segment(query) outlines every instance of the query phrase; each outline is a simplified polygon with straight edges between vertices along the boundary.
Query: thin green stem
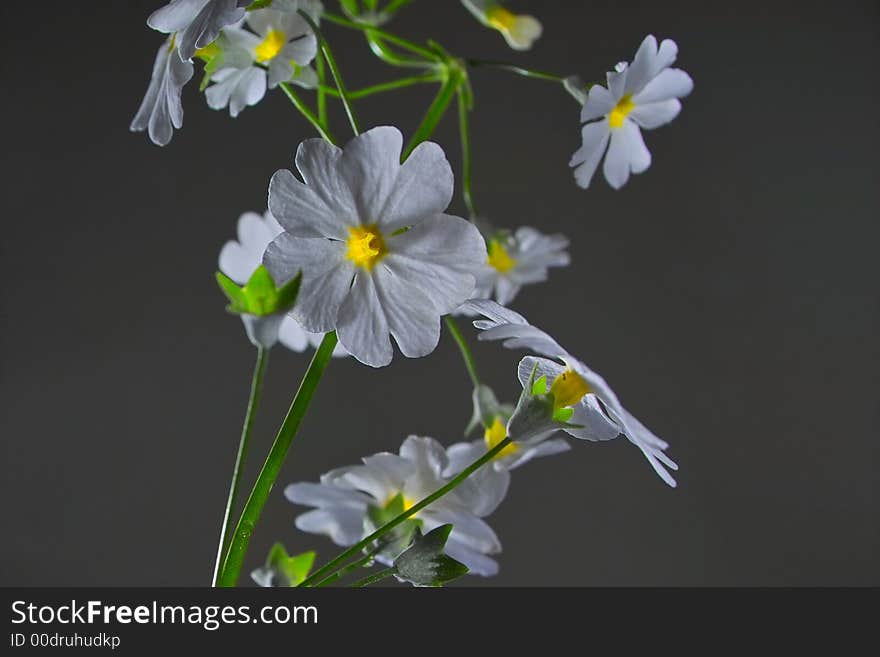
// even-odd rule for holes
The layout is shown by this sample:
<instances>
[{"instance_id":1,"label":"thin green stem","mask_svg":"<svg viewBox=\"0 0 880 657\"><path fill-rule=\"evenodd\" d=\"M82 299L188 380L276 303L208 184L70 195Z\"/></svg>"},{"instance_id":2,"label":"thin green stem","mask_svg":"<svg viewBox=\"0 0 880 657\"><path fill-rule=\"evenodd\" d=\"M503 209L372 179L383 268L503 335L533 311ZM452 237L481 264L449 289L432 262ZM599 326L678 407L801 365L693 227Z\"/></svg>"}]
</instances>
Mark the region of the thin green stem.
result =
<instances>
[{"instance_id":1,"label":"thin green stem","mask_svg":"<svg viewBox=\"0 0 880 657\"><path fill-rule=\"evenodd\" d=\"M473 356L457 324L451 315L447 315L444 319L450 333L453 337L459 349L472 382L475 388L480 386L480 381Z\"/></svg>"},{"instance_id":2,"label":"thin green stem","mask_svg":"<svg viewBox=\"0 0 880 657\"><path fill-rule=\"evenodd\" d=\"M447 77L434 100L428 109L420 125L409 141L401 158L405 160L419 144L428 139L434 132L439 122L443 117L461 82L461 73L454 69L449 69L447 73Z\"/></svg>"},{"instance_id":3,"label":"thin green stem","mask_svg":"<svg viewBox=\"0 0 880 657\"><path fill-rule=\"evenodd\" d=\"M307 119L323 138L331 143L335 143L334 138L325 125L320 119L304 102L293 89L289 83L281 83L281 88L301 114Z\"/></svg>"},{"instance_id":4,"label":"thin green stem","mask_svg":"<svg viewBox=\"0 0 880 657\"><path fill-rule=\"evenodd\" d=\"M237 503L238 494L241 476L245 463L254 421L259 403L262 385L268 361L269 349L261 346L257 348L257 356L252 379L247 407L234 467L220 534L212 581L212 586L217 586L222 560L228 546L230 533L232 529L233 521L232 513Z\"/></svg>"},{"instance_id":5,"label":"thin green stem","mask_svg":"<svg viewBox=\"0 0 880 657\"><path fill-rule=\"evenodd\" d=\"M504 62L474 59L467 59L466 62L469 67L476 68L484 67L502 70L518 75L529 78L549 81L563 84L565 77L548 72L525 68Z\"/></svg>"},{"instance_id":6,"label":"thin green stem","mask_svg":"<svg viewBox=\"0 0 880 657\"><path fill-rule=\"evenodd\" d=\"M236 585L252 534L285 459L289 449L309 406L315 391L328 364L338 340L335 331L326 334L315 353L286 416L280 428L239 520L222 568L218 585L226 587Z\"/></svg>"},{"instance_id":7,"label":"thin green stem","mask_svg":"<svg viewBox=\"0 0 880 657\"><path fill-rule=\"evenodd\" d=\"M320 581L341 568L348 561L374 542L417 513L453 490L484 465L492 460L506 447L512 442L512 438L508 436L491 449L442 487L426 497L345 551L307 578L300 586L313 586L315 582Z\"/></svg>"},{"instance_id":8,"label":"thin green stem","mask_svg":"<svg viewBox=\"0 0 880 657\"><path fill-rule=\"evenodd\" d=\"M382 10L388 13L394 13L398 11L404 7L412 2L414 0L393 0Z\"/></svg>"},{"instance_id":9,"label":"thin green stem","mask_svg":"<svg viewBox=\"0 0 880 657\"><path fill-rule=\"evenodd\" d=\"M381 551L385 546L381 544L356 561L349 564L314 585L316 587L324 587L340 579L349 573L357 569L366 565L372 561L377 553Z\"/></svg>"},{"instance_id":10,"label":"thin green stem","mask_svg":"<svg viewBox=\"0 0 880 657\"><path fill-rule=\"evenodd\" d=\"M439 57L435 52L406 39L372 25L364 23L352 21L340 16L329 13L322 14L322 19L334 24L365 33L368 37L372 36L377 38L382 41L386 41L407 50L411 53L431 62L436 62L441 61Z\"/></svg>"},{"instance_id":11,"label":"thin green stem","mask_svg":"<svg viewBox=\"0 0 880 657\"><path fill-rule=\"evenodd\" d=\"M348 98L351 100L358 100L376 94L395 90L425 83L432 83L440 81L442 77L440 73L429 73L421 75L406 77L348 92ZM339 98L338 92L334 87L322 86L318 89L335 98Z\"/></svg>"},{"instance_id":12,"label":"thin green stem","mask_svg":"<svg viewBox=\"0 0 880 657\"><path fill-rule=\"evenodd\" d=\"M396 568L392 567L389 567L355 582L349 586L354 587L365 587L380 581L389 577L396 573Z\"/></svg>"},{"instance_id":13,"label":"thin green stem","mask_svg":"<svg viewBox=\"0 0 880 657\"><path fill-rule=\"evenodd\" d=\"M334 78L340 98L343 104L355 137L360 134L360 128L349 100L346 88L334 56L327 42L319 28L309 14L303 10L299 10L298 13L311 27L319 43L321 51L323 54Z\"/></svg>"},{"instance_id":14,"label":"thin green stem","mask_svg":"<svg viewBox=\"0 0 880 657\"><path fill-rule=\"evenodd\" d=\"M318 78L317 101L317 107L318 119L325 130L328 126L327 101L327 96L325 84L326 78L326 70L325 61L322 53L318 53L315 59L316 63L316 70Z\"/></svg>"},{"instance_id":15,"label":"thin green stem","mask_svg":"<svg viewBox=\"0 0 880 657\"><path fill-rule=\"evenodd\" d=\"M463 198L471 219L477 218L478 214L473 197L472 186L472 161L471 146L469 126L469 109L467 99L462 89L459 89L458 94L459 129L461 141L462 158L463 162L462 169L462 182Z\"/></svg>"}]
</instances>

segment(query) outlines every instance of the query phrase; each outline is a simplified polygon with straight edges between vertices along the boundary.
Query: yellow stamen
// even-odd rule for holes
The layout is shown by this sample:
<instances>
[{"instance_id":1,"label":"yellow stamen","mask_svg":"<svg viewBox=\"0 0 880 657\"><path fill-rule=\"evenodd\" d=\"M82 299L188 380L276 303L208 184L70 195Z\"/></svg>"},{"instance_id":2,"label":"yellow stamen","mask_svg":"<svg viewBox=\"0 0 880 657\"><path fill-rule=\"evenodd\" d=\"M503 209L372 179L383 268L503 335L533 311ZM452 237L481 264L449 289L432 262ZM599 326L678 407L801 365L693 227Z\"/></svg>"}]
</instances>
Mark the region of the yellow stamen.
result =
<instances>
[{"instance_id":1,"label":"yellow stamen","mask_svg":"<svg viewBox=\"0 0 880 657\"><path fill-rule=\"evenodd\" d=\"M490 26L502 32L509 32L514 26L517 20L518 16L500 5L497 5L490 8L486 11L486 19Z\"/></svg>"},{"instance_id":2,"label":"yellow stamen","mask_svg":"<svg viewBox=\"0 0 880 657\"><path fill-rule=\"evenodd\" d=\"M625 119L635 107L632 97L628 94L625 94L620 100L609 115L609 124L611 128L618 128L622 127Z\"/></svg>"},{"instance_id":3,"label":"yellow stamen","mask_svg":"<svg viewBox=\"0 0 880 657\"><path fill-rule=\"evenodd\" d=\"M346 257L357 265L369 271L387 254L383 238L376 224L361 226L349 227L350 236L347 241L347 250Z\"/></svg>"},{"instance_id":4,"label":"yellow stamen","mask_svg":"<svg viewBox=\"0 0 880 657\"><path fill-rule=\"evenodd\" d=\"M511 257L500 241L493 239L488 243L488 264L501 274L508 273L518 262Z\"/></svg>"},{"instance_id":5,"label":"yellow stamen","mask_svg":"<svg viewBox=\"0 0 880 657\"><path fill-rule=\"evenodd\" d=\"M552 383L550 391L554 396L554 405L555 409L570 407L578 403L584 396L592 391L588 383L577 373L570 369L567 369L556 377Z\"/></svg>"},{"instance_id":6,"label":"yellow stamen","mask_svg":"<svg viewBox=\"0 0 880 657\"><path fill-rule=\"evenodd\" d=\"M261 43L255 49L256 62L263 63L270 60L277 56L285 45L287 40L284 33L271 28Z\"/></svg>"},{"instance_id":7,"label":"yellow stamen","mask_svg":"<svg viewBox=\"0 0 880 657\"><path fill-rule=\"evenodd\" d=\"M491 426L484 431L484 440L488 449L492 449L507 437L507 430L500 417L496 417ZM500 458L513 453L517 450L517 446L512 442L499 452L496 458Z\"/></svg>"}]
</instances>

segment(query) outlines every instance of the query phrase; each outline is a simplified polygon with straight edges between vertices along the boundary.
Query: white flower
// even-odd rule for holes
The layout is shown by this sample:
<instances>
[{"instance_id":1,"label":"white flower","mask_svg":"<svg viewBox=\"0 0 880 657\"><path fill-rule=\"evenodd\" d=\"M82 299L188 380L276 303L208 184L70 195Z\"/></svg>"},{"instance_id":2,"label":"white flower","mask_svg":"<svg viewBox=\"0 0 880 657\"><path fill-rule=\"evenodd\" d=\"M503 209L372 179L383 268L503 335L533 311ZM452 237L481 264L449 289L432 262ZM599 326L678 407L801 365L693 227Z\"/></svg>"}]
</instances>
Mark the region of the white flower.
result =
<instances>
[{"instance_id":1,"label":"white flower","mask_svg":"<svg viewBox=\"0 0 880 657\"><path fill-rule=\"evenodd\" d=\"M499 304L506 305L513 301L523 285L547 281L549 267L567 266L571 261L566 249L569 243L563 235L545 235L531 227L521 227L513 234L498 233L488 240L488 259L477 277L477 286L473 296L477 298L490 298L494 294Z\"/></svg>"},{"instance_id":2,"label":"white flower","mask_svg":"<svg viewBox=\"0 0 880 657\"><path fill-rule=\"evenodd\" d=\"M253 0L172 0L168 4L153 12L146 22L151 28L164 33L178 33L180 60L189 61L198 49L206 47L216 39L223 28L235 23L244 17L246 8Z\"/></svg>"},{"instance_id":3,"label":"white flower","mask_svg":"<svg viewBox=\"0 0 880 657\"><path fill-rule=\"evenodd\" d=\"M503 6L502 2L498 0L462 0L463 5L481 22L488 27L498 30L503 36L510 47L516 50L529 50L533 44L542 34L543 28L540 22L533 16L515 14Z\"/></svg>"},{"instance_id":4,"label":"white flower","mask_svg":"<svg viewBox=\"0 0 880 657\"><path fill-rule=\"evenodd\" d=\"M148 130L149 137L155 144L163 146L169 143L173 135L173 128L180 129L183 124L183 110L181 100L182 87L193 77L193 64L187 61L182 61L173 55L175 48L175 38L172 34L158 50L155 61L149 86L140 106L130 126L130 130L138 132Z\"/></svg>"},{"instance_id":5,"label":"white flower","mask_svg":"<svg viewBox=\"0 0 880 657\"><path fill-rule=\"evenodd\" d=\"M569 434L580 439L602 441L613 439L622 434L641 450L657 473L668 485L675 487L676 483L666 468L677 471L678 467L665 453L668 444L655 435L623 407L617 396L603 378L560 346L554 339L541 330L531 325L520 315L489 300L476 300L467 302L467 310L483 315L486 319L475 321L474 326L482 331L479 340L503 340L504 346L513 349L524 349L553 359L525 357L519 365L519 380L525 388L535 368L537 380L544 376L558 408L573 408L573 414L569 423L580 427L563 429Z\"/></svg>"},{"instance_id":6,"label":"white flower","mask_svg":"<svg viewBox=\"0 0 880 657\"><path fill-rule=\"evenodd\" d=\"M282 170L273 175L269 190L269 208L286 231L271 243L263 260L277 283L282 284L301 271L303 276L299 296L291 315L312 332L337 331L340 342L359 361L375 367L388 365L394 356L389 333L406 357L421 357L433 352L439 340L440 317L450 312L471 295L475 285L475 273L487 257L485 243L475 227L463 219L445 214L453 193L453 174L442 150L436 143L421 143L401 165L402 134L394 127L377 127L355 138L343 150L317 138L300 143L295 164L305 182L300 182L290 171Z\"/></svg>"},{"instance_id":7,"label":"white flower","mask_svg":"<svg viewBox=\"0 0 880 657\"><path fill-rule=\"evenodd\" d=\"M644 39L631 66L624 62L617 65L615 72L608 73L608 89L598 84L592 87L581 113L583 145L572 157L570 165L575 168L575 177L580 187L587 189L607 147L603 169L606 180L615 189L621 188L628 180L630 173L642 173L651 165L651 155L644 143L640 128L653 129L672 121L681 110L680 98L689 94L694 86L691 78L682 70L668 68L676 59L678 48L674 41L667 39L658 46L654 35L649 35Z\"/></svg>"},{"instance_id":8,"label":"white flower","mask_svg":"<svg viewBox=\"0 0 880 657\"><path fill-rule=\"evenodd\" d=\"M242 213L237 224L237 240L228 241L221 250L218 265L221 272L240 285L246 284L256 269L260 266L264 252L269 243L284 231L268 210L263 216L253 212ZM264 317L242 315L247 333L252 342L269 347L279 341L285 346L295 352L302 352L311 347L318 347L324 335L305 331L293 318L287 315L272 315ZM347 352L338 344L333 353L334 357L347 356Z\"/></svg>"},{"instance_id":9,"label":"white flower","mask_svg":"<svg viewBox=\"0 0 880 657\"><path fill-rule=\"evenodd\" d=\"M322 476L320 484L299 483L288 486L284 494L291 502L316 508L296 518L296 525L300 530L329 536L339 546L351 546L378 528L375 520L377 516L387 523L400 509L406 510L445 484L444 471L448 466L448 459L442 446L434 439L411 436L404 441L398 454L380 453L363 459L363 465L340 468ZM502 547L496 535L471 507L473 489L462 495L459 487L413 516L425 533L443 524L453 524L453 529L445 548L447 554L468 566L472 573L487 576L496 574L499 566L489 555L499 553ZM391 543L377 557L384 563L391 563L406 546L399 543ZM388 516L391 507L400 507Z\"/></svg>"}]
</instances>

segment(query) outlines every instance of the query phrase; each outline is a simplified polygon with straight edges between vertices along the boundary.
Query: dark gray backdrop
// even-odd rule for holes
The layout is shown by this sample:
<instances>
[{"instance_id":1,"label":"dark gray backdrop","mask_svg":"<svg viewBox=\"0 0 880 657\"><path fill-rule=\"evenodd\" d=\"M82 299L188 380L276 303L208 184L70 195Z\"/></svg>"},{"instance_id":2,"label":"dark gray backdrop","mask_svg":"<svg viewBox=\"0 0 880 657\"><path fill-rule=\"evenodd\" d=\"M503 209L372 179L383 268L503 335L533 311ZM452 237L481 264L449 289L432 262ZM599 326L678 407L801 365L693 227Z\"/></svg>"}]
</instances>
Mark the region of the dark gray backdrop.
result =
<instances>
[{"instance_id":1,"label":"dark gray backdrop","mask_svg":"<svg viewBox=\"0 0 880 657\"><path fill-rule=\"evenodd\" d=\"M664 585L877 584L876 478L877 89L878 13L875 2L797 3L736 2L710 8L706 3L532 2L547 32L530 56L514 54L451 0L418 0L391 29L435 39L456 53L515 61L592 78L633 52L646 32L675 38L697 86L678 121L646 136L655 164L618 193L601 181L586 193L576 188L566 164L579 142L577 106L553 85L488 71L475 72L475 191L482 210L499 225L532 225L571 236L574 265L521 294L516 306L603 372L633 411L673 445L670 453L681 465L679 490L666 489L631 444L579 444L567 455L535 462L515 474L510 496L491 520L503 541L502 572L491 584ZM207 584L254 354L212 281L217 253L241 211L263 209L269 176L291 162L296 144L312 132L278 92L234 120L208 109L193 83L185 90L186 126L164 150L126 129L145 89L159 36L144 26L153 2L3 3L2 324L0 335L3 533L0 549L0 584ZM429 434L448 444L458 439L469 414L466 376L452 345L445 338L433 356L375 371L352 362L333 362L251 544L249 568L280 538L291 549L319 548L321 559L335 554L328 541L296 532L281 488L376 451L394 449L408 433ZM279 348L273 355L248 476L261 461L307 361ZM394 123L411 132L434 92L424 87L359 103L363 124ZM373 59L355 35L327 28L351 87L395 75ZM516 354L482 344L475 351L487 379L506 395L514 395ZM452 116L437 134L457 169L460 156Z\"/></svg>"}]
</instances>

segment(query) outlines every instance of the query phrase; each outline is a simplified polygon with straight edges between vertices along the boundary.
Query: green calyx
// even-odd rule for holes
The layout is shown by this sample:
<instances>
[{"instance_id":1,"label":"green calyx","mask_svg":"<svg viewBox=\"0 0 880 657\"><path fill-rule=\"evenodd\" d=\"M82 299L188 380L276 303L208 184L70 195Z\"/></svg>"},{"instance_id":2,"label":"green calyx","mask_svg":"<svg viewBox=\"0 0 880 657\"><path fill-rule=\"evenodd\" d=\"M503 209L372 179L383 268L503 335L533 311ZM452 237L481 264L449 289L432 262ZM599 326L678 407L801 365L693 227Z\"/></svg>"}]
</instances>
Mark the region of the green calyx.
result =
<instances>
[{"instance_id":1,"label":"green calyx","mask_svg":"<svg viewBox=\"0 0 880 657\"><path fill-rule=\"evenodd\" d=\"M438 527L423 536L417 531L412 545L394 560L394 574L398 579L417 586L432 587L439 587L468 573L469 569L463 564L443 553L445 545L453 528L449 523Z\"/></svg>"},{"instance_id":2,"label":"green calyx","mask_svg":"<svg viewBox=\"0 0 880 657\"><path fill-rule=\"evenodd\" d=\"M229 312L236 314L247 314L261 317L285 312L294 306L299 291L302 275L300 273L290 281L280 287L277 286L266 268L261 264L254 272L246 284L241 287L222 272L216 272L216 279L221 290L231 303L227 308Z\"/></svg>"},{"instance_id":3,"label":"green calyx","mask_svg":"<svg viewBox=\"0 0 880 657\"><path fill-rule=\"evenodd\" d=\"M275 543L268 554L265 565L267 569L274 571L278 576L282 578L286 586L295 587L307 578L314 564L316 556L315 551L309 551L301 554L289 556L283 544Z\"/></svg>"}]
</instances>

